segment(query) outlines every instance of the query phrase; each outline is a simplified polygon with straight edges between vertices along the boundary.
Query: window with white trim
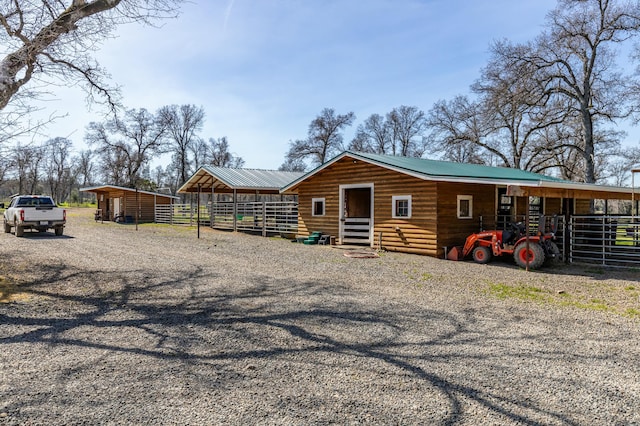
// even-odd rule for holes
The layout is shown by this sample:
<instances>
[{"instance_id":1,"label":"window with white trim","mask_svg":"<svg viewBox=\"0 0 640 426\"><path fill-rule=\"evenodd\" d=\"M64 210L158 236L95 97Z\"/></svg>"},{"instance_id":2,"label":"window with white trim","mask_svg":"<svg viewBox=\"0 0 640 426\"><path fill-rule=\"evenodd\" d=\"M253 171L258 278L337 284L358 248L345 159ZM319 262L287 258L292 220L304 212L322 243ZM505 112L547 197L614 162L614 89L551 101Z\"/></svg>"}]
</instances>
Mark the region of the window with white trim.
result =
<instances>
[{"instance_id":1,"label":"window with white trim","mask_svg":"<svg viewBox=\"0 0 640 426\"><path fill-rule=\"evenodd\" d=\"M407 195L403 196L392 196L392 218L411 218L412 211L411 208L411 204L412 199L411 195Z\"/></svg>"},{"instance_id":2,"label":"window with white trim","mask_svg":"<svg viewBox=\"0 0 640 426\"><path fill-rule=\"evenodd\" d=\"M325 198L312 198L312 216L324 216L325 214Z\"/></svg>"},{"instance_id":3,"label":"window with white trim","mask_svg":"<svg viewBox=\"0 0 640 426\"><path fill-rule=\"evenodd\" d=\"M457 195L457 219L471 219L473 216L473 196L469 195Z\"/></svg>"}]
</instances>

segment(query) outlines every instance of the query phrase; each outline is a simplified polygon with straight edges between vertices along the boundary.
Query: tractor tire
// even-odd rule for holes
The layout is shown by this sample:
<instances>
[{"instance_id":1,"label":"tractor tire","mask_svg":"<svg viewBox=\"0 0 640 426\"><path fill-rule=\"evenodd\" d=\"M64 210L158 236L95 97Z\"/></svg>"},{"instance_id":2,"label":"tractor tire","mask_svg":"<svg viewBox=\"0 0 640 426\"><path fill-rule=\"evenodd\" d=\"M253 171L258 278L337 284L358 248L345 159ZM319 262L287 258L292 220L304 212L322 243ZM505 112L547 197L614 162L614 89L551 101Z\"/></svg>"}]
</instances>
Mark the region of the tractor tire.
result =
<instances>
[{"instance_id":1,"label":"tractor tire","mask_svg":"<svg viewBox=\"0 0 640 426\"><path fill-rule=\"evenodd\" d=\"M487 264L491 259L492 255L491 251L488 247L484 246L476 246L472 252L472 257L475 262L481 264Z\"/></svg>"},{"instance_id":2,"label":"tractor tire","mask_svg":"<svg viewBox=\"0 0 640 426\"><path fill-rule=\"evenodd\" d=\"M56 227L55 230L55 235L58 236L62 236L63 234L63 229L64 229L61 225L60 227Z\"/></svg>"},{"instance_id":3,"label":"tractor tire","mask_svg":"<svg viewBox=\"0 0 640 426\"><path fill-rule=\"evenodd\" d=\"M10 233L11 231L11 226L5 219L4 224L4 233Z\"/></svg>"},{"instance_id":4,"label":"tractor tire","mask_svg":"<svg viewBox=\"0 0 640 426\"><path fill-rule=\"evenodd\" d=\"M545 258L544 250L541 245L535 242L529 242L529 250L527 250L527 243L522 243L517 246L514 252L515 263L522 268L527 268L527 257L528 259L528 265L529 269L538 269L543 265Z\"/></svg>"},{"instance_id":5,"label":"tractor tire","mask_svg":"<svg viewBox=\"0 0 640 426\"><path fill-rule=\"evenodd\" d=\"M561 260L560 250L556 244L549 240L546 244L546 248L547 254L546 252L544 264L546 266L554 266L560 264Z\"/></svg>"},{"instance_id":6,"label":"tractor tire","mask_svg":"<svg viewBox=\"0 0 640 426\"><path fill-rule=\"evenodd\" d=\"M24 229L22 226L16 225L15 228L15 236L18 237L23 237L24 235Z\"/></svg>"}]
</instances>

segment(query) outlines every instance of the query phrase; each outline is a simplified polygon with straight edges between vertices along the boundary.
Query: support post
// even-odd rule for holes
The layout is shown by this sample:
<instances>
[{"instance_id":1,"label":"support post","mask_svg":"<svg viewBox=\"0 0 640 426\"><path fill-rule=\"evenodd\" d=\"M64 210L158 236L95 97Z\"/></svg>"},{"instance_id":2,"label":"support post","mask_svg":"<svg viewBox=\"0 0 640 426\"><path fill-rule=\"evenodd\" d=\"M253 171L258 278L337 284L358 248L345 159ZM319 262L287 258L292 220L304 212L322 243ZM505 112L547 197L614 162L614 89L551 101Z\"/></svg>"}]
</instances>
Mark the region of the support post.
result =
<instances>
[{"instance_id":1,"label":"support post","mask_svg":"<svg viewBox=\"0 0 640 426\"><path fill-rule=\"evenodd\" d=\"M601 219L602 241L602 266L606 266L606 241L608 234L606 225L605 220L606 215L603 215Z\"/></svg>"},{"instance_id":2,"label":"support post","mask_svg":"<svg viewBox=\"0 0 640 426\"><path fill-rule=\"evenodd\" d=\"M634 246L639 246L639 236L638 238L639 228L636 221L638 221L637 216L639 215L638 208L638 204L635 198L635 174L640 172L640 168L631 170L632 184L632 201L631 205L632 223L634 223L633 232L633 242Z\"/></svg>"},{"instance_id":3,"label":"support post","mask_svg":"<svg viewBox=\"0 0 640 426\"><path fill-rule=\"evenodd\" d=\"M233 231L236 232L237 230L237 191L235 188L233 191Z\"/></svg>"},{"instance_id":4,"label":"support post","mask_svg":"<svg viewBox=\"0 0 640 426\"><path fill-rule=\"evenodd\" d=\"M265 237L267 236L266 223L267 225L266 214L267 210L266 209L266 202L263 202L262 205L262 236Z\"/></svg>"},{"instance_id":5,"label":"support post","mask_svg":"<svg viewBox=\"0 0 640 426\"><path fill-rule=\"evenodd\" d=\"M526 199L525 224L526 224L525 232L526 232L525 236L526 252L526 271L529 271L529 263L530 239L529 241L530 226L529 222L530 218L530 198L527 194Z\"/></svg>"},{"instance_id":6,"label":"support post","mask_svg":"<svg viewBox=\"0 0 640 426\"><path fill-rule=\"evenodd\" d=\"M136 196L136 201L135 220L135 228L137 232L138 230L138 219L140 208L139 198L139 194L138 189L136 184L135 192Z\"/></svg>"},{"instance_id":7,"label":"support post","mask_svg":"<svg viewBox=\"0 0 640 426\"><path fill-rule=\"evenodd\" d=\"M201 185L199 182L197 189L197 237L199 240L200 236L200 205Z\"/></svg>"},{"instance_id":8,"label":"support post","mask_svg":"<svg viewBox=\"0 0 640 426\"><path fill-rule=\"evenodd\" d=\"M192 210L193 204L193 192L190 192L189 197L190 195L189 216L189 225L192 226L193 226L193 208Z\"/></svg>"}]
</instances>

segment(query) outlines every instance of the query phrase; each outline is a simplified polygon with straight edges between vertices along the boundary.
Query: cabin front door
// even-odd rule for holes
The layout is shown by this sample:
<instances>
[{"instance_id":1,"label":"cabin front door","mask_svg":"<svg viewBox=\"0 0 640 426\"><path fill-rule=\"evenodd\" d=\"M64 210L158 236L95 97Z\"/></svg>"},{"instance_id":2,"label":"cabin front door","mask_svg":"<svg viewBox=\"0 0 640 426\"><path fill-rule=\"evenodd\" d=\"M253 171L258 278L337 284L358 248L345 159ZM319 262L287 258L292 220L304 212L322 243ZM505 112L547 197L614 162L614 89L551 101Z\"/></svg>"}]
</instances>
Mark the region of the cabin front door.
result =
<instances>
[{"instance_id":1,"label":"cabin front door","mask_svg":"<svg viewBox=\"0 0 640 426\"><path fill-rule=\"evenodd\" d=\"M113 205L114 221L120 214L120 198L113 198Z\"/></svg>"},{"instance_id":2,"label":"cabin front door","mask_svg":"<svg viewBox=\"0 0 640 426\"><path fill-rule=\"evenodd\" d=\"M341 244L352 244L371 245L373 240L372 236L373 230L373 197L374 189L373 184L363 184L359 185L340 185L340 207L341 205L339 239Z\"/></svg>"}]
</instances>

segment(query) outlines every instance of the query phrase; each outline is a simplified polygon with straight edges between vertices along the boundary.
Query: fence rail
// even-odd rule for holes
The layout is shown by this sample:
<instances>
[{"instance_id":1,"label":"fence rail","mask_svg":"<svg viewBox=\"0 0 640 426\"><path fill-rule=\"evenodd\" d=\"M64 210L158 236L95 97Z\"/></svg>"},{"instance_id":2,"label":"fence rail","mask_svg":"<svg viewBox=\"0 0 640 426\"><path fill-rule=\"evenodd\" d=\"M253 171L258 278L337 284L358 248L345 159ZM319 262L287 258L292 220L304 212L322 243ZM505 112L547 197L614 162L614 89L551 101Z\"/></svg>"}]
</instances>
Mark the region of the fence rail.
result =
<instances>
[{"instance_id":1,"label":"fence rail","mask_svg":"<svg viewBox=\"0 0 640 426\"><path fill-rule=\"evenodd\" d=\"M192 206L189 204L173 204L169 205L156 205L154 220L157 223L162 223L180 225L196 226L197 216L197 206ZM201 223L209 221L210 216L209 211L206 206L200 206L200 217Z\"/></svg>"},{"instance_id":2,"label":"fence rail","mask_svg":"<svg viewBox=\"0 0 640 426\"><path fill-rule=\"evenodd\" d=\"M640 219L634 216L597 215L599 216L572 216L570 223L570 262L594 263L604 266L624 267L640 265Z\"/></svg>"},{"instance_id":3,"label":"fence rail","mask_svg":"<svg viewBox=\"0 0 640 426\"><path fill-rule=\"evenodd\" d=\"M225 229L261 232L265 235L273 233L296 233L298 224L298 202L251 202L234 204L233 202L217 202L212 205L200 206L200 223L219 229ZM193 226L197 224L197 214L196 207L188 204L175 204L171 206L156 206L156 223L162 223Z\"/></svg>"}]
</instances>

